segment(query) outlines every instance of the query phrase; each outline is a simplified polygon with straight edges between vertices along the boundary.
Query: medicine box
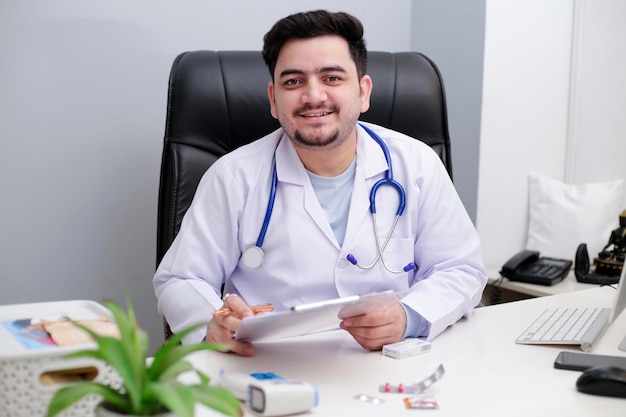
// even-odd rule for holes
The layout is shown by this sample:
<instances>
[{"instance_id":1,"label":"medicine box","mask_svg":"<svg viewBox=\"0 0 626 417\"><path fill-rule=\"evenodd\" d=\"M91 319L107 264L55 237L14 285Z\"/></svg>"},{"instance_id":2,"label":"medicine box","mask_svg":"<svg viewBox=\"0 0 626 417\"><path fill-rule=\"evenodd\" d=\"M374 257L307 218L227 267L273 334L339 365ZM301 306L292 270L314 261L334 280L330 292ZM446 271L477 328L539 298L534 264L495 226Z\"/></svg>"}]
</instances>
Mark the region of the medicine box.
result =
<instances>
[{"instance_id":1,"label":"medicine box","mask_svg":"<svg viewBox=\"0 0 626 417\"><path fill-rule=\"evenodd\" d=\"M74 381L87 379L109 384L114 388L119 388L120 384L119 376L113 369L99 361L88 358L67 359L66 355L73 352L97 347L95 343L73 346L59 347L48 337L46 332L29 327L31 322L40 318L51 320L65 317L76 320L81 319L96 319L104 317L112 317L110 311L100 304L92 301L74 300L70 301L8 305L0 306L0 417L37 417L45 415L51 398L57 389ZM86 417L93 416L95 406L101 399L92 395L84 398L58 415L60 417Z\"/></svg>"},{"instance_id":2,"label":"medicine box","mask_svg":"<svg viewBox=\"0 0 626 417\"><path fill-rule=\"evenodd\" d=\"M431 343L424 340L413 338L409 338L392 344L384 345L382 351L383 355L398 359L402 359L406 358L430 351Z\"/></svg>"}]
</instances>

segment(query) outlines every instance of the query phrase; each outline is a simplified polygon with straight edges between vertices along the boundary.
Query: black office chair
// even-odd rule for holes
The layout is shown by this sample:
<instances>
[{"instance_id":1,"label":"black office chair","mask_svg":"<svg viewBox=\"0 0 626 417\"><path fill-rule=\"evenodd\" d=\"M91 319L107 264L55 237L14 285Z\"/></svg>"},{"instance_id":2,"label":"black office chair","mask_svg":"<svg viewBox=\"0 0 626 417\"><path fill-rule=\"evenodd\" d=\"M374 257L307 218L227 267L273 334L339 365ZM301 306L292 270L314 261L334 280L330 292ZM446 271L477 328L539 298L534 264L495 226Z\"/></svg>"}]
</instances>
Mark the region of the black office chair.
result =
<instances>
[{"instance_id":1,"label":"black office chair","mask_svg":"<svg viewBox=\"0 0 626 417\"><path fill-rule=\"evenodd\" d=\"M259 51L194 51L180 54L174 61L170 75L164 143L160 179L157 228L157 266L179 231L183 216L190 205L201 176L215 160L238 147L266 135L279 127L278 122L271 116L266 87L271 78ZM444 89L440 74L435 64L422 54L414 52L368 52L368 72L373 80L373 87L370 110L362 115L361 120L378 124L409 135L430 145L438 153L452 178L450 145ZM165 322L165 338L170 336L169 326Z\"/></svg>"}]
</instances>

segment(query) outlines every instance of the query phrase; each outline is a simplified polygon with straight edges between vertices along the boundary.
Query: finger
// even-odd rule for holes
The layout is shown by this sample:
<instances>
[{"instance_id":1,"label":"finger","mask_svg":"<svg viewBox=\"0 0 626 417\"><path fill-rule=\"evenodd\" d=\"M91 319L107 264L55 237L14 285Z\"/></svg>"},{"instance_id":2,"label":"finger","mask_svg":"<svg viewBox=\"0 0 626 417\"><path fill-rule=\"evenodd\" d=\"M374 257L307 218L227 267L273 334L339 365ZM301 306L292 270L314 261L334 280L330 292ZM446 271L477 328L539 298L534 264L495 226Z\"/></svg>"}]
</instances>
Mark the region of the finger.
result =
<instances>
[{"instance_id":1,"label":"finger","mask_svg":"<svg viewBox=\"0 0 626 417\"><path fill-rule=\"evenodd\" d=\"M223 320L214 319L207 325L206 342L227 343L231 343L234 332L222 325L221 321Z\"/></svg>"},{"instance_id":2,"label":"finger","mask_svg":"<svg viewBox=\"0 0 626 417\"><path fill-rule=\"evenodd\" d=\"M378 338L364 337L356 335L351 332L349 332L354 338L363 348L374 351L379 350L386 344L393 343L395 340L389 337Z\"/></svg>"},{"instance_id":3,"label":"finger","mask_svg":"<svg viewBox=\"0 0 626 417\"><path fill-rule=\"evenodd\" d=\"M222 327L228 330L231 336L237 331L240 324L242 320L237 316L233 314L222 317L218 317L213 320Z\"/></svg>"},{"instance_id":4,"label":"finger","mask_svg":"<svg viewBox=\"0 0 626 417\"><path fill-rule=\"evenodd\" d=\"M393 317L381 314L373 313L369 313L363 315L355 316L348 318L344 319L341 323L347 328L368 327L377 327L391 324L393 321Z\"/></svg>"},{"instance_id":5,"label":"finger","mask_svg":"<svg viewBox=\"0 0 626 417\"><path fill-rule=\"evenodd\" d=\"M246 317L252 316L255 314L251 309L245 302L242 298L235 295L228 295L224 297L224 306L229 308L231 310L231 314L235 315L241 318Z\"/></svg>"},{"instance_id":6,"label":"finger","mask_svg":"<svg viewBox=\"0 0 626 417\"><path fill-rule=\"evenodd\" d=\"M399 309L390 309L384 312L378 312L347 318L340 323L341 328L348 331L361 346L370 350L380 350L383 345L396 342L401 340L405 332L406 324L406 317L404 313L404 309L398 305Z\"/></svg>"},{"instance_id":7,"label":"finger","mask_svg":"<svg viewBox=\"0 0 626 417\"><path fill-rule=\"evenodd\" d=\"M357 337L368 339L386 339L391 340L391 343L399 341L404 335L406 327L403 323L399 323L391 323L379 326L348 326L343 323L340 327L347 331L356 338Z\"/></svg>"},{"instance_id":8,"label":"finger","mask_svg":"<svg viewBox=\"0 0 626 417\"><path fill-rule=\"evenodd\" d=\"M376 311L361 315L348 318L344 320L345 327L373 327L386 326L390 325L404 329L406 326L406 313L403 307L398 303L385 310Z\"/></svg>"},{"instance_id":9,"label":"finger","mask_svg":"<svg viewBox=\"0 0 626 417\"><path fill-rule=\"evenodd\" d=\"M207 327L207 336L206 338L207 342L213 342L218 343L224 347L220 351L233 352L245 356L253 356L255 352L253 345L248 342L240 342L232 340L232 332L221 326L215 325Z\"/></svg>"},{"instance_id":10,"label":"finger","mask_svg":"<svg viewBox=\"0 0 626 417\"><path fill-rule=\"evenodd\" d=\"M393 332L393 327L388 325L380 326L347 326L343 323L340 327L348 331L352 335L356 337L364 338L369 339L373 339L385 337Z\"/></svg>"},{"instance_id":11,"label":"finger","mask_svg":"<svg viewBox=\"0 0 626 417\"><path fill-rule=\"evenodd\" d=\"M403 336L404 331L398 331L390 326L384 326L380 327L368 328L363 327L346 329L360 345L365 348L371 350L378 350L382 349L382 346L400 341Z\"/></svg>"},{"instance_id":12,"label":"finger","mask_svg":"<svg viewBox=\"0 0 626 417\"><path fill-rule=\"evenodd\" d=\"M232 342L229 347L231 351L235 353L240 355L249 357L254 355L255 351L254 346L249 342Z\"/></svg>"}]
</instances>

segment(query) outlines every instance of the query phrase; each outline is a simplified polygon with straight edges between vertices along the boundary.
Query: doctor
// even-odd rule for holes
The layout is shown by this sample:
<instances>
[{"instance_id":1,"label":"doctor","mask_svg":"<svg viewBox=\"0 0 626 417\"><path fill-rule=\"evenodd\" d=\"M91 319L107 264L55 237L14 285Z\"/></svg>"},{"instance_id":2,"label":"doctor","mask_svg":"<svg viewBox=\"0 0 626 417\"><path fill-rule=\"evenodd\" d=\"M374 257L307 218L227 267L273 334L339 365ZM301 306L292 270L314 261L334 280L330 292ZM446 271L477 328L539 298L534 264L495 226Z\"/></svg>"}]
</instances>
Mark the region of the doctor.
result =
<instances>
[{"instance_id":1,"label":"doctor","mask_svg":"<svg viewBox=\"0 0 626 417\"><path fill-rule=\"evenodd\" d=\"M270 303L278 310L304 303L392 289L414 289L402 301L383 312L345 319L341 324L365 349L375 350L409 336L433 338L461 318L469 315L479 301L486 282L478 236L439 157L423 142L375 125L357 123L360 114L368 110L373 81L366 73L366 51L361 22L349 14L318 11L294 14L278 21L264 37L263 55L272 77L267 89L272 115L279 120L282 128L217 160L204 175L178 235L157 270L153 281L159 308L174 332L194 323L207 322L208 327L188 336L184 342L212 341L229 343L230 350L249 357L255 353L252 343L231 341L241 319L254 314L248 306ZM370 211L370 195L376 183L390 174L402 191L386 182L375 191L375 216ZM234 312L226 317L212 317L212 312L225 305ZM222 283L226 293L237 295L221 298ZM398 208L404 203L405 211L397 216Z\"/></svg>"}]
</instances>

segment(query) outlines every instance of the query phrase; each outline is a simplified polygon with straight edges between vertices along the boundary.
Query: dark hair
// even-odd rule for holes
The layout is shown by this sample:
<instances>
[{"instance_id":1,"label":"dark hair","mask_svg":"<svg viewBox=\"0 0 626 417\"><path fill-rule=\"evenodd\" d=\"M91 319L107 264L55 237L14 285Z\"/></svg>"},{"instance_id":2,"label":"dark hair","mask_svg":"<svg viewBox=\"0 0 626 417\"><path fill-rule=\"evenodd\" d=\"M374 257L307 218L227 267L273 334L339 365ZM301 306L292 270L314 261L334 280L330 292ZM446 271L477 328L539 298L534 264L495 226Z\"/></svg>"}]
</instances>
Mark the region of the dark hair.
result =
<instances>
[{"instance_id":1,"label":"dark hair","mask_svg":"<svg viewBox=\"0 0 626 417\"><path fill-rule=\"evenodd\" d=\"M275 68L280 50L287 41L294 39L304 39L327 35L338 35L347 41L352 58L356 65L359 80L366 73L367 61L367 53L365 41L363 37L364 29L359 19L345 12L334 13L323 10L296 13L281 19L266 33L263 39L264 43L262 54L273 81Z\"/></svg>"}]
</instances>

